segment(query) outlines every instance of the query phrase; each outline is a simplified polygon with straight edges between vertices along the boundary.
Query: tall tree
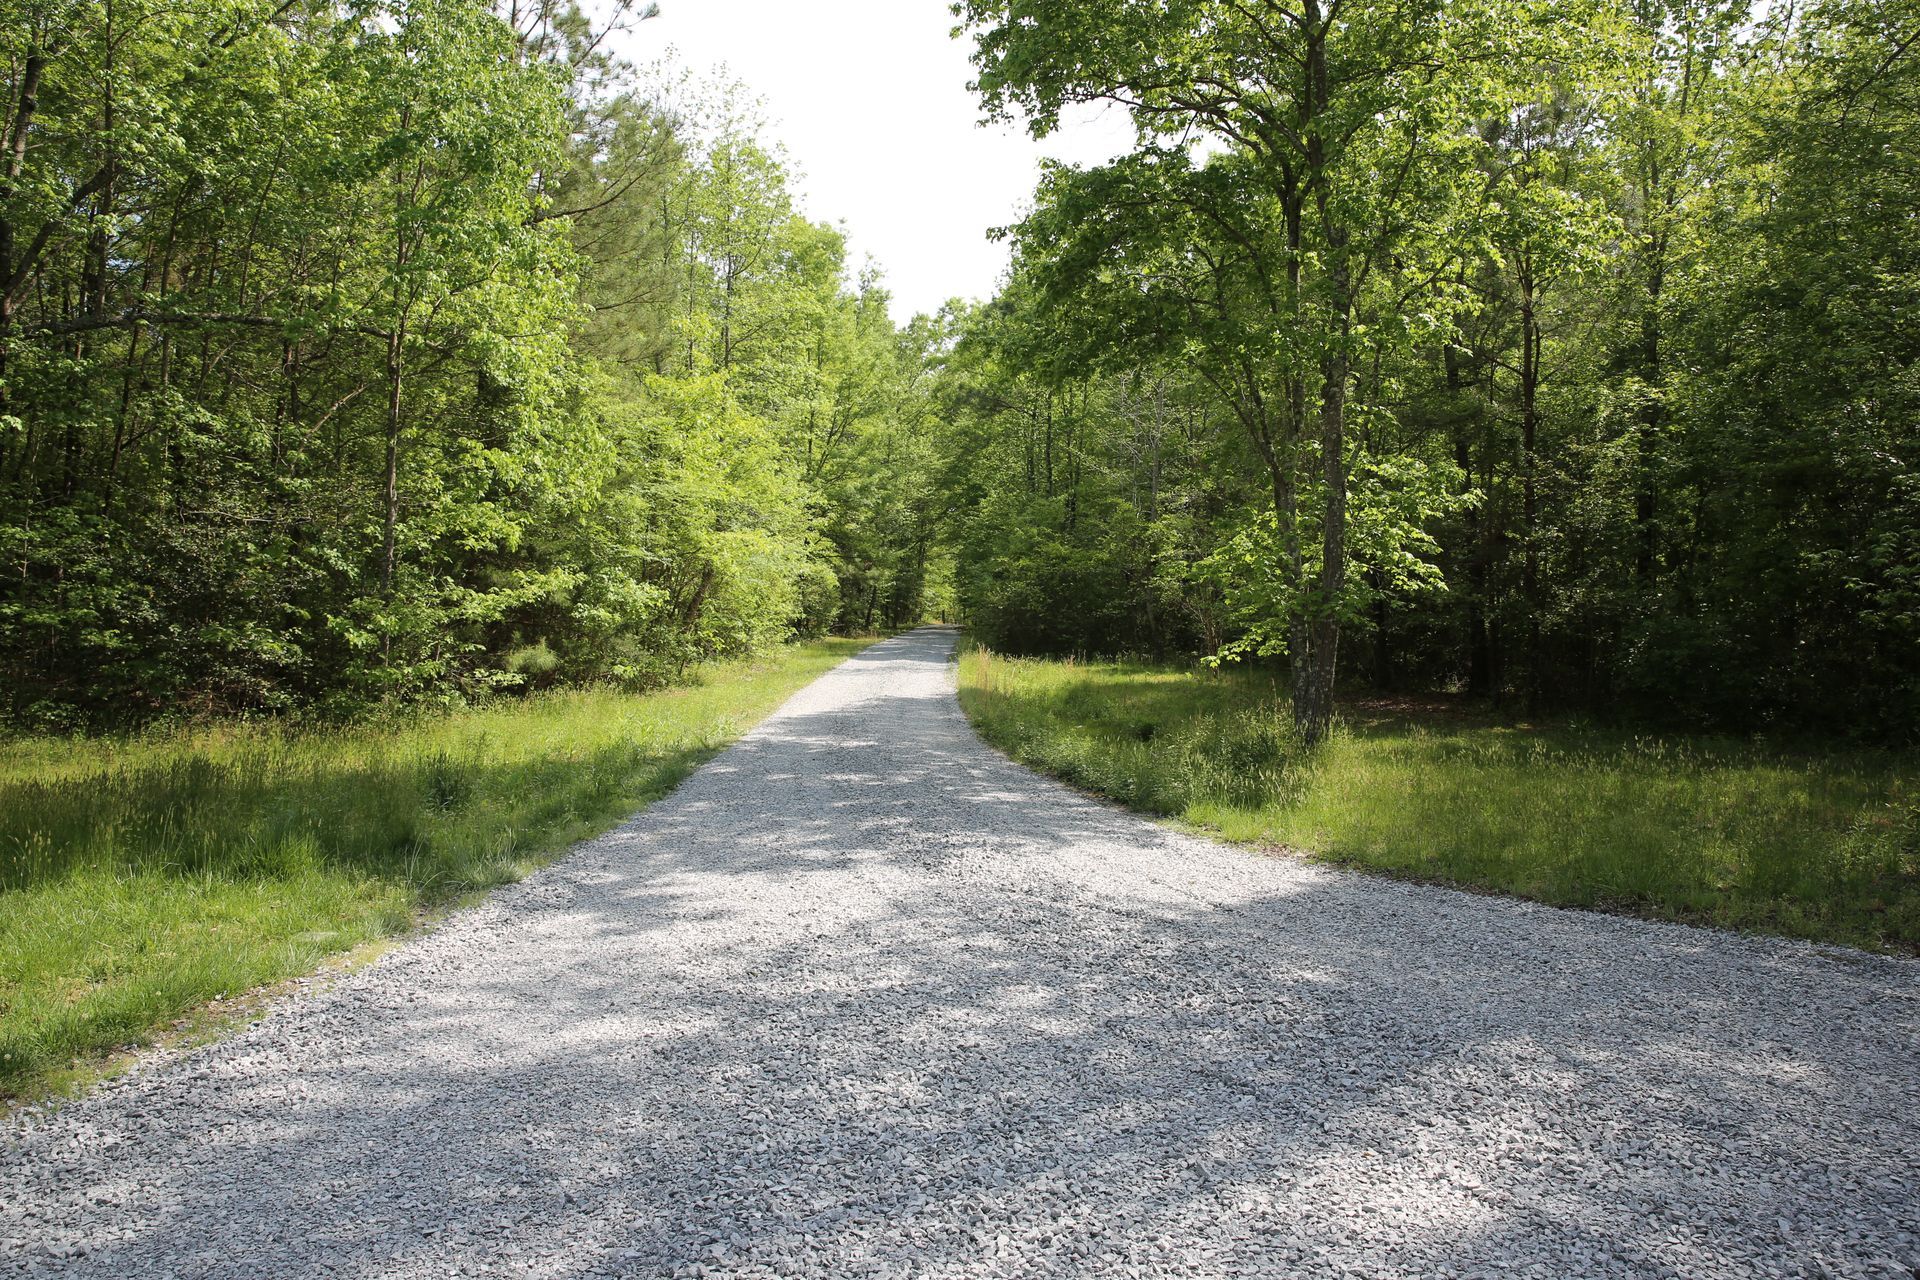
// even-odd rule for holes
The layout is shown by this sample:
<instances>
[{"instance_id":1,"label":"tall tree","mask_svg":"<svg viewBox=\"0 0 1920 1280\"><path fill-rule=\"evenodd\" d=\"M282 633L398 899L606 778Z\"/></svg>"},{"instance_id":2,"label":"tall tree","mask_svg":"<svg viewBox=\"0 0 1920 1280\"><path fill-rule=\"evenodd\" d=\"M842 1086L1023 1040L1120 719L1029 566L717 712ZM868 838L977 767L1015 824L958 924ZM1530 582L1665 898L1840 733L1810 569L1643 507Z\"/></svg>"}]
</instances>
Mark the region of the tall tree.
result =
<instances>
[{"instance_id":1,"label":"tall tree","mask_svg":"<svg viewBox=\"0 0 1920 1280\"><path fill-rule=\"evenodd\" d=\"M1294 719L1307 742L1318 742L1330 723L1348 575L1349 415L1388 345L1419 326L1428 308L1445 312L1446 269L1482 187L1474 122L1512 110L1544 68L1593 50L1603 25L1597 5L1501 0L1457 4L1306 0L1254 4L1209 0L1177 4L967 0L956 9L977 35L980 90L991 109L1024 108L1042 136L1071 104L1105 100L1128 108L1149 146L1124 170L1157 188L1126 193L1126 204L1185 209L1188 227L1212 220L1270 299L1265 323L1211 325L1217 365L1261 362L1229 396L1272 475L1287 594L1286 646L1293 664ZM1179 140L1213 138L1231 158L1184 177ZM1313 479L1318 563L1309 571L1301 536L1301 463ZM1246 242L1226 211L1250 198L1268 206L1257 241Z\"/></svg>"}]
</instances>

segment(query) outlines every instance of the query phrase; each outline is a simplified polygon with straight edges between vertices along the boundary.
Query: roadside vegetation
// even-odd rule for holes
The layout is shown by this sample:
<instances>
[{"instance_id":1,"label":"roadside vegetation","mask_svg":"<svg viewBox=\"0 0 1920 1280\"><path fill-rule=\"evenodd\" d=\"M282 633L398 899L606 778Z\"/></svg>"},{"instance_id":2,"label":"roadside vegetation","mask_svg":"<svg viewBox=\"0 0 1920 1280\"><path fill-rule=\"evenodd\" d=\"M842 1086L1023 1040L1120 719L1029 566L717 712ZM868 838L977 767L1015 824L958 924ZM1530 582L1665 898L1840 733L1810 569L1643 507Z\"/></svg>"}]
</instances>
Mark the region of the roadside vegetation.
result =
<instances>
[{"instance_id":1,"label":"roadside vegetation","mask_svg":"<svg viewBox=\"0 0 1920 1280\"><path fill-rule=\"evenodd\" d=\"M520 877L570 843L605 829L660 795L797 689L868 643L837 638L792 646L764 659L710 666L685 687L642 694L603 689L552 693L471 710L316 730L234 726L106 740L16 739L0 755L0 1096L40 1093L101 1054L136 1042L210 1001L313 970L325 957L401 931L431 909Z\"/></svg>"},{"instance_id":2,"label":"roadside vegetation","mask_svg":"<svg viewBox=\"0 0 1920 1280\"><path fill-rule=\"evenodd\" d=\"M1908 952L1920 951L1920 762L1912 754L1868 750L1820 751L1726 737L1642 735L1568 722L1516 723L1432 700L1348 704L1328 741L1308 753L1289 729L1286 682L1267 672L1139 663L1014 659L975 646L960 659L961 702L983 736L1024 763L1145 812L1178 818L1236 841L1282 846L1315 858L1399 876L1505 893L1546 902Z\"/></svg>"}]
</instances>

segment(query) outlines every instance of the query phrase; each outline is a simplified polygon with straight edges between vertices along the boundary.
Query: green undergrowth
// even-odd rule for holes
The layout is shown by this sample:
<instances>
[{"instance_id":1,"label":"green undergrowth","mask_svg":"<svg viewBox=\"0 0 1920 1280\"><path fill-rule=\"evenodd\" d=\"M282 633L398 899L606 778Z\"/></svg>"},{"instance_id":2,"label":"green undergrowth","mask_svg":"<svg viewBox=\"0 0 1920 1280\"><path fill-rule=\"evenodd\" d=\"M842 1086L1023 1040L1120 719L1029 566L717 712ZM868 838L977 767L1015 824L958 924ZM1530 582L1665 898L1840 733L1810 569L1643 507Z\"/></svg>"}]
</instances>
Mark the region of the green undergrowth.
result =
<instances>
[{"instance_id":1,"label":"green undergrowth","mask_svg":"<svg viewBox=\"0 0 1920 1280\"><path fill-rule=\"evenodd\" d=\"M686 687L645 694L597 690L547 694L475 709L327 731L236 726L109 740L16 739L0 743L0 1096L42 1094L100 1055L138 1043L217 998L314 970L325 958L405 929L424 912L513 879L658 797L802 686L869 642L829 640L792 646L765 659L712 666Z\"/></svg>"},{"instance_id":2,"label":"green undergrowth","mask_svg":"<svg viewBox=\"0 0 1920 1280\"><path fill-rule=\"evenodd\" d=\"M1572 725L1503 723L1436 700L1348 704L1334 735L1317 753L1302 751L1290 730L1283 687L1269 674L1150 665L1012 659L971 647L960 661L961 703L984 737L1023 762L1145 812L1182 819L1237 841L1285 846L1311 856L1395 875L1511 894L1558 905L1593 908L1898 951L1920 951L1920 759L1911 754L1819 749L1705 737L1652 737Z\"/></svg>"}]
</instances>

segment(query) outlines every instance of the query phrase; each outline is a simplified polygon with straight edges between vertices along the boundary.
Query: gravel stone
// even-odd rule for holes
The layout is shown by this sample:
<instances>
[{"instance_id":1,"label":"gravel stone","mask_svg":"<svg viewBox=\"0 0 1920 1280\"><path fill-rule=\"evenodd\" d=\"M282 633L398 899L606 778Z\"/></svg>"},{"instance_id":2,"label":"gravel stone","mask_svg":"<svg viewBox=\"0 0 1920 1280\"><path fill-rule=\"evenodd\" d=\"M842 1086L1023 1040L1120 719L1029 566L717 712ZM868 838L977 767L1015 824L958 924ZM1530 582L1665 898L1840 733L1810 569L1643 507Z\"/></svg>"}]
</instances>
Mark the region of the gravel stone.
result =
<instances>
[{"instance_id":1,"label":"gravel stone","mask_svg":"<svg viewBox=\"0 0 1920 1280\"><path fill-rule=\"evenodd\" d=\"M306 984L251 1027L214 1046L158 1057L75 1104L20 1112L0 1154L0 1274L88 1276L815 1276L1916 1277L1920 1251L1920 963L1571 911L1361 876L1180 835L1015 767L971 734L952 695L953 632L929 628L876 646L819 680L671 795L609 834L338 982Z\"/></svg>"}]
</instances>

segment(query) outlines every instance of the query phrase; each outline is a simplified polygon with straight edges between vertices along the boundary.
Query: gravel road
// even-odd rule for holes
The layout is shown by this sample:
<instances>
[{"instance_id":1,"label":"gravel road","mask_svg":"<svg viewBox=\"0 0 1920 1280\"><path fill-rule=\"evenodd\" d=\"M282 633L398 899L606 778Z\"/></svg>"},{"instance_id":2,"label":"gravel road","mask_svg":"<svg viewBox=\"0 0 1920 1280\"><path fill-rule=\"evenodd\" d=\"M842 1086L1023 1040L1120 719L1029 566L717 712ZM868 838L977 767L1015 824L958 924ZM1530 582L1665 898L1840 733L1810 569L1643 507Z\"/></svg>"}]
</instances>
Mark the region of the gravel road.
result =
<instances>
[{"instance_id":1,"label":"gravel road","mask_svg":"<svg viewBox=\"0 0 1920 1280\"><path fill-rule=\"evenodd\" d=\"M0 1151L0 1271L98 1276L1402 1276L1918 1276L1920 1252L1920 963L1546 908L1341 873L1180 835L1076 795L1007 762L971 734L952 695L952 633L931 628L880 644L813 684L754 732L639 817L355 974L287 999L253 1028L213 1047L163 1058L59 1111L21 1117Z\"/></svg>"}]
</instances>

